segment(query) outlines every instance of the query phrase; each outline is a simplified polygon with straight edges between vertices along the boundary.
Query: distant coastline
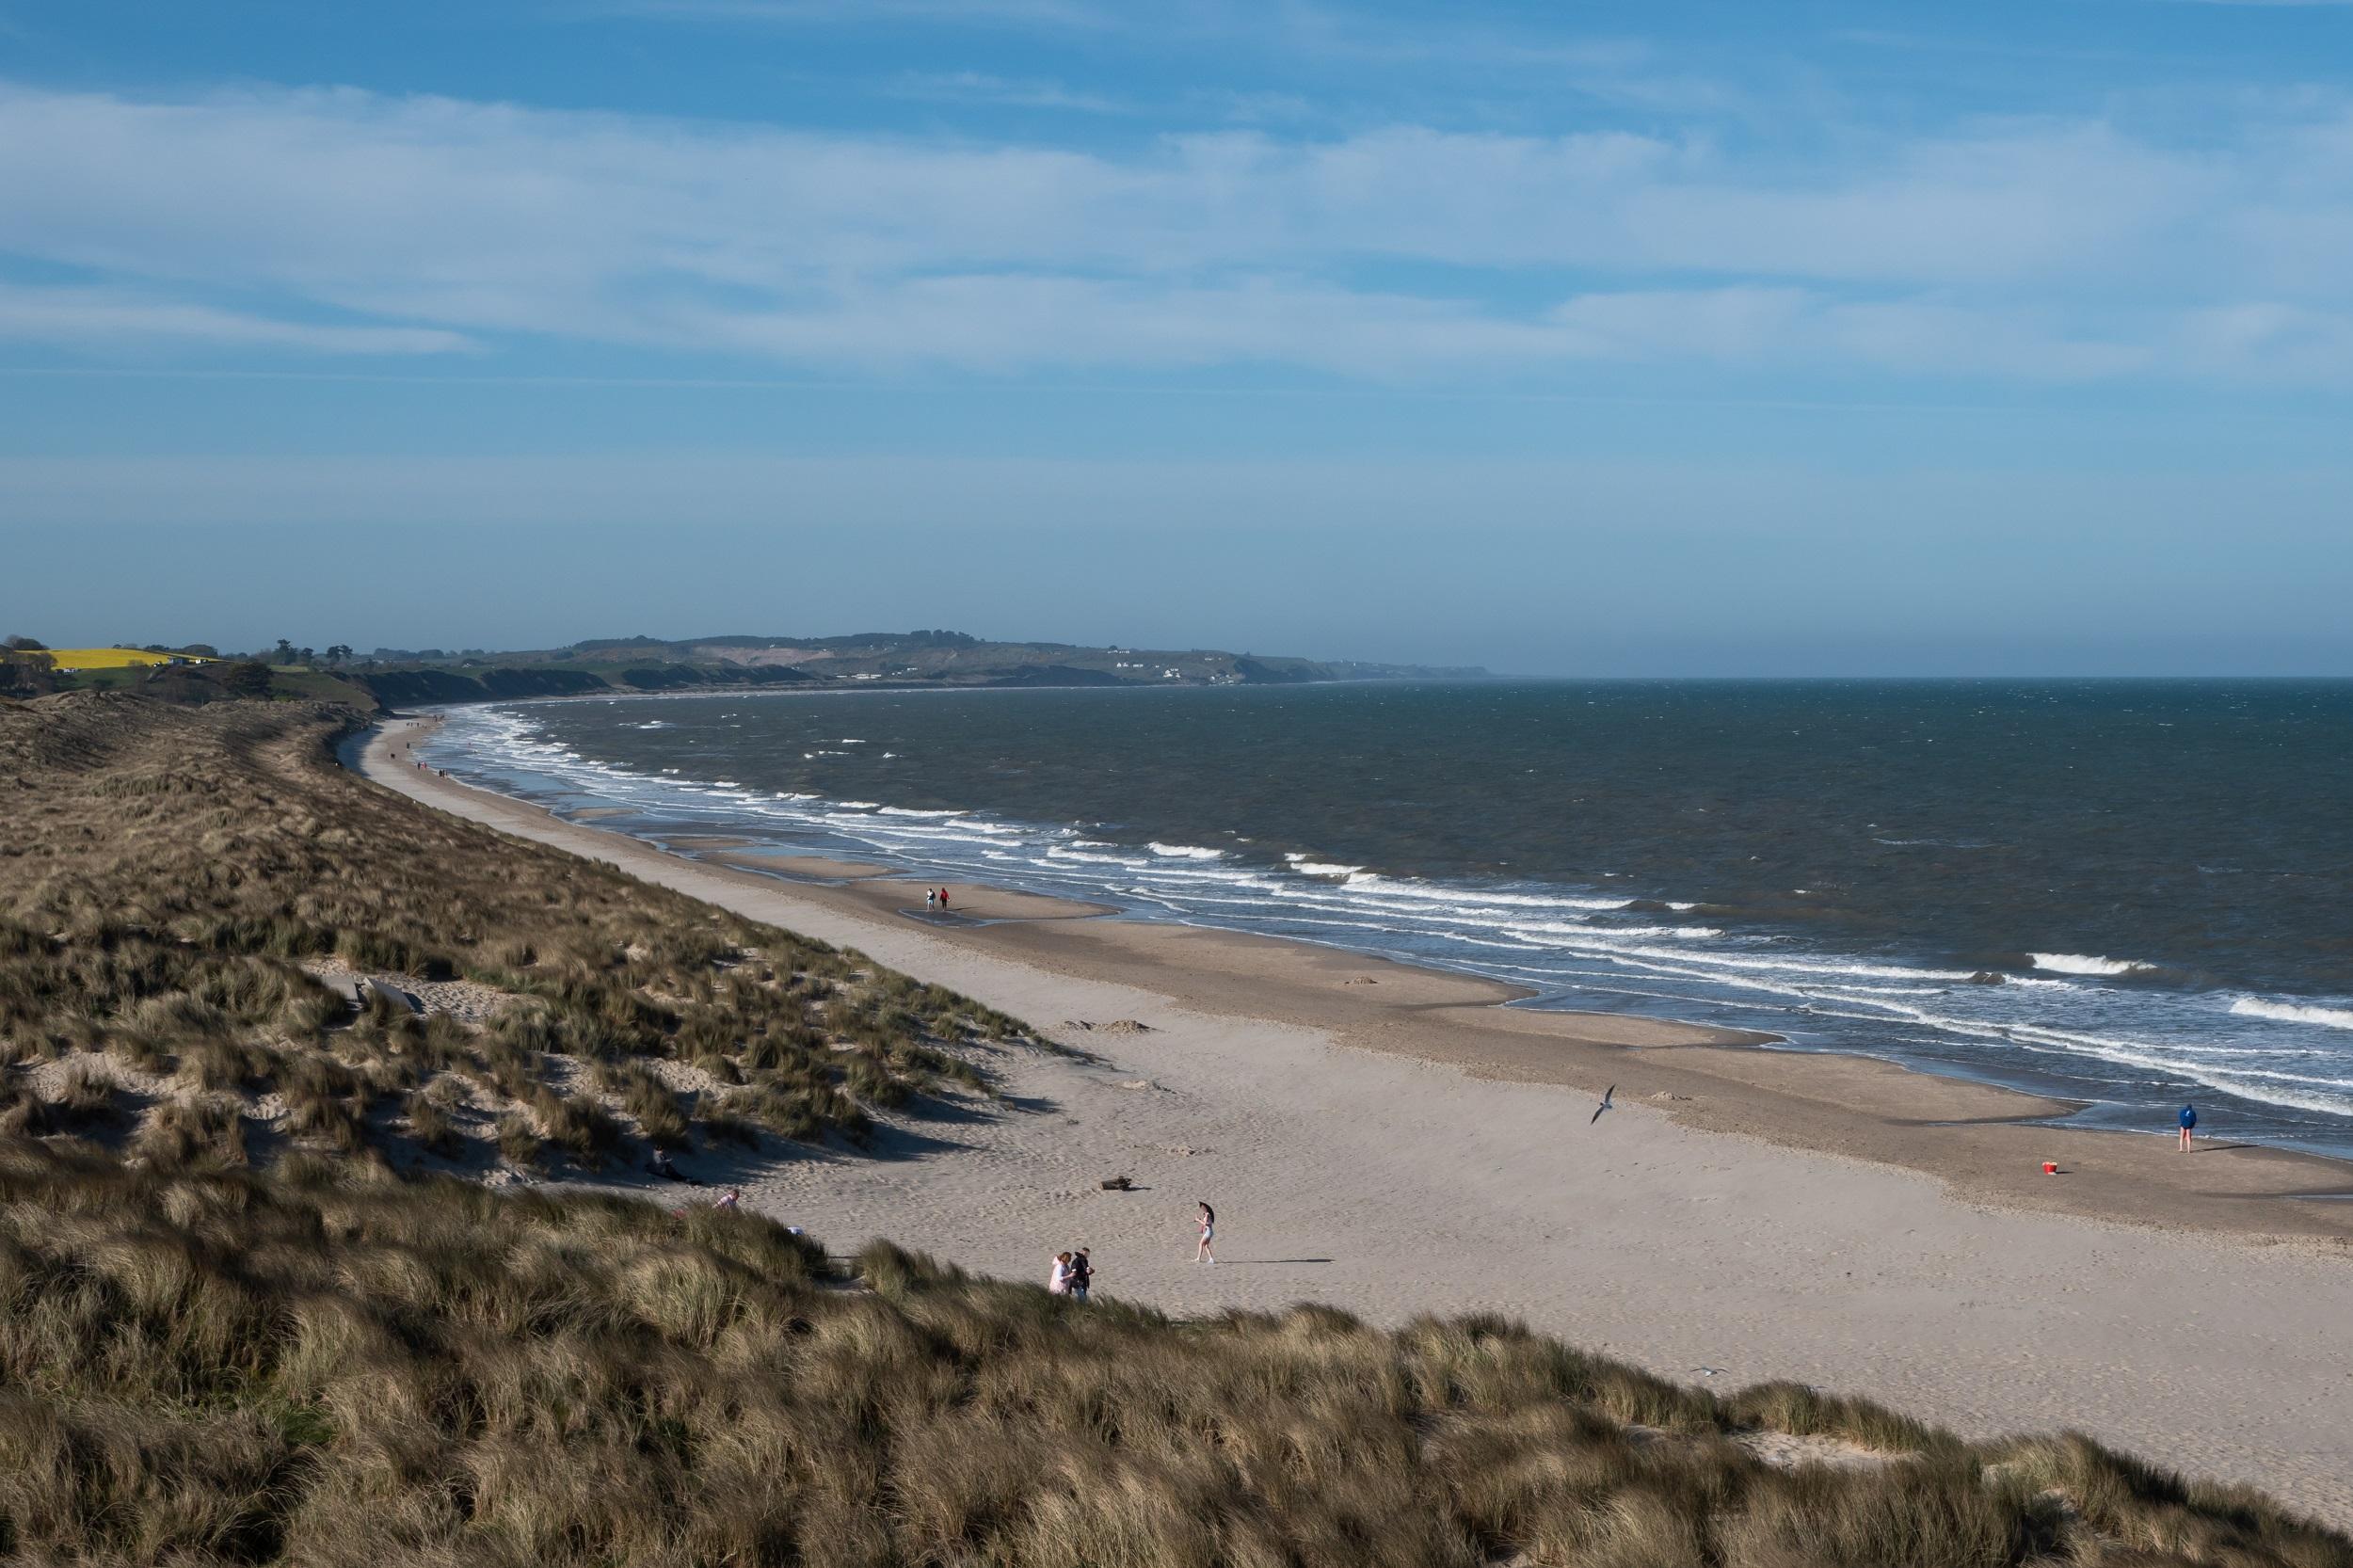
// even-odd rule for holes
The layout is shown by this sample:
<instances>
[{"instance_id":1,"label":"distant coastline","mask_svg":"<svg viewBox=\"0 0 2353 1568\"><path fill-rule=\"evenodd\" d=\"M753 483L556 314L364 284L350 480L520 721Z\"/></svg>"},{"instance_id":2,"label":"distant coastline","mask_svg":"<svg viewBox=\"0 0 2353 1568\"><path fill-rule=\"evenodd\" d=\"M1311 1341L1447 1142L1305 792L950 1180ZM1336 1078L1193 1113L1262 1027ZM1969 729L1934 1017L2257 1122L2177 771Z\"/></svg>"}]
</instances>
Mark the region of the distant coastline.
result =
<instances>
[{"instance_id":1,"label":"distant coastline","mask_svg":"<svg viewBox=\"0 0 2353 1568\"><path fill-rule=\"evenodd\" d=\"M1265 687L1348 681L1491 680L1484 667L1425 665L1226 651L991 641L947 630L816 637L724 635L666 641L648 637L588 640L561 648L521 650L301 648L281 641L274 650L242 655L215 648L83 649L79 660L60 659L36 641L0 652L0 696L32 696L76 689L126 689L182 705L255 696L344 702L365 711L432 705L622 695L725 694L755 691Z\"/></svg>"}]
</instances>

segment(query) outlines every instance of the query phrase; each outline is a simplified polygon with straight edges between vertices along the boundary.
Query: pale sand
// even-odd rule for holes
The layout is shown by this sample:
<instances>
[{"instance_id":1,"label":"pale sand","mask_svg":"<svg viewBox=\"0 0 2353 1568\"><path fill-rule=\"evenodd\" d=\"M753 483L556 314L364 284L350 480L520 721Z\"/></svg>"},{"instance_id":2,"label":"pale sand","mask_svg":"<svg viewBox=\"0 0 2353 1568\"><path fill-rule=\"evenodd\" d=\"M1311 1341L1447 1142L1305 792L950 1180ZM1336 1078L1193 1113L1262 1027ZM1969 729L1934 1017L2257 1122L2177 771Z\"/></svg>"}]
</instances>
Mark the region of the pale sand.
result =
<instances>
[{"instance_id":1,"label":"pale sand","mask_svg":"<svg viewBox=\"0 0 2353 1568\"><path fill-rule=\"evenodd\" d=\"M985 1272L1040 1278L1054 1250L1090 1245L1104 1291L1189 1314L1319 1299L1388 1324L1422 1312L1497 1311L1687 1382L1716 1366L1725 1385L1785 1376L1871 1398L1972 1435L2072 1427L2186 1472L2250 1481L2340 1525L2353 1526L2353 1288L2344 1257L2353 1205L2288 1202L2279 1192L2345 1185L2334 1162L2213 1149L2180 1157L2167 1138L2061 1133L1992 1121L2038 1110L2031 1098L1864 1062L1697 1045L1709 1032L1641 1020L1497 1010L1496 987L1318 949L1103 919L927 926L887 886L807 887L694 861L383 761L380 743L367 754L373 776L442 808L622 866L633 874L872 956L1032 1021L1095 1059L1014 1052L996 1063L1013 1108L996 1115L965 1107L892 1128L881 1159L813 1154L757 1181L746 1201L847 1248L877 1234ZM1218 1206L1220 1267L1192 1265L1193 1199ZM1589 1128L1593 1084L1616 1080L1620 1108ZM1133 1018L1150 1032L1069 1032L1060 1023ZM1124 1174L1144 1191L1106 1194L1098 1180ZM2048 1151L2074 1175L2029 1176ZM2145 1221L2113 1224L2055 1205Z\"/></svg>"},{"instance_id":2,"label":"pale sand","mask_svg":"<svg viewBox=\"0 0 2353 1568\"><path fill-rule=\"evenodd\" d=\"M808 881L843 882L888 875L890 869L878 864L811 856L767 853L742 853L728 852L709 856L726 865Z\"/></svg>"}]
</instances>

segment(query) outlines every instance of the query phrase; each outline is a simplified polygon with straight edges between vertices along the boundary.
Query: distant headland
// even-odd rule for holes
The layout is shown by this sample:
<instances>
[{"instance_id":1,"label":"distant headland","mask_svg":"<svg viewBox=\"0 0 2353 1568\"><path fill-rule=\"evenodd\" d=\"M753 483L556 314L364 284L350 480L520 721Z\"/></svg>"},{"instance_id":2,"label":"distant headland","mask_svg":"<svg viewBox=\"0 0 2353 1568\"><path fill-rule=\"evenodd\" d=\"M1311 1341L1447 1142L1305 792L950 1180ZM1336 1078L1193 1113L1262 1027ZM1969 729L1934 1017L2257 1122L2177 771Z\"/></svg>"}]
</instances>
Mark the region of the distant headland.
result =
<instances>
[{"instance_id":1,"label":"distant headland","mask_svg":"<svg viewBox=\"0 0 2353 1568\"><path fill-rule=\"evenodd\" d=\"M241 656L202 645L55 650L18 637L0 664L0 694L24 696L56 690L131 687L180 700L271 694L378 706L624 693L664 693L740 688L1254 686L1343 680L1487 679L1485 668L1336 661L1197 648L1184 650L992 641L952 631L926 630L820 637L727 635L668 640L647 636L592 639L552 649L513 650L380 648L363 655L346 645L316 649L280 641L275 648Z\"/></svg>"}]
</instances>

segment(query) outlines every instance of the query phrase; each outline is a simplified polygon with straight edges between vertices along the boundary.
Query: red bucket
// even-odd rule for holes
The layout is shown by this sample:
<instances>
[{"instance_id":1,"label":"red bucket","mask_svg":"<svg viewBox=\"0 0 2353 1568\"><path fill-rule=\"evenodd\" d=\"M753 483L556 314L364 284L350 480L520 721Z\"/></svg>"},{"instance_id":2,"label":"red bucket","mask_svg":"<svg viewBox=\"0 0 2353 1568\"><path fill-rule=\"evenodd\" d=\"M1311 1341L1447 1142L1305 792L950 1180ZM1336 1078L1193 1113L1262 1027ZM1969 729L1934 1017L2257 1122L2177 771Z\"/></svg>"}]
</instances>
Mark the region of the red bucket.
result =
<instances>
[{"instance_id":1,"label":"red bucket","mask_svg":"<svg viewBox=\"0 0 2353 1568\"><path fill-rule=\"evenodd\" d=\"M2056 1162L2045 1160L2042 1165L2042 1172L2046 1175L2057 1175L2058 1168Z\"/></svg>"}]
</instances>

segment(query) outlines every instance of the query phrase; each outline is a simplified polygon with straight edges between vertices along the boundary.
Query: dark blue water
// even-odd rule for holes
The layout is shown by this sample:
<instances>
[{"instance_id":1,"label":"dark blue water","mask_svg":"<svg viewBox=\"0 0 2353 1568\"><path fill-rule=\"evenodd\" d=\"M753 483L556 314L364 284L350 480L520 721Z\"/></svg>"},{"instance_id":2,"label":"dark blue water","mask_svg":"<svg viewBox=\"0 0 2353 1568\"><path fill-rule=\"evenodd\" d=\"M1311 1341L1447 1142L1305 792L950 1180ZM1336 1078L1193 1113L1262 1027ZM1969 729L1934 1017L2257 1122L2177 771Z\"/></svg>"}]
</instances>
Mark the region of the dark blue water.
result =
<instances>
[{"instance_id":1,"label":"dark blue water","mask_svg":"<svg viewBox=\"0 0 2353 1568\"><path fill-rule=\"evenodd\" d=\"M944 880L988 881L1112 902L1135 914L1299 936L1494 975L1535 989L1535 1005L1639 1011L1773 1031L1801 1048L1856 1050L2085 1099L2091 1125L2164 1128L2183 1097L2198 1098L2216 1130L2353 1154L2353 682L1567 682L1188 690L767 695L533 704L456 710L434 747L453 773L567 808L622 807L616 824L650 836L718 831L803 851L882 858Z\"/></svg>"}]
</instances>

